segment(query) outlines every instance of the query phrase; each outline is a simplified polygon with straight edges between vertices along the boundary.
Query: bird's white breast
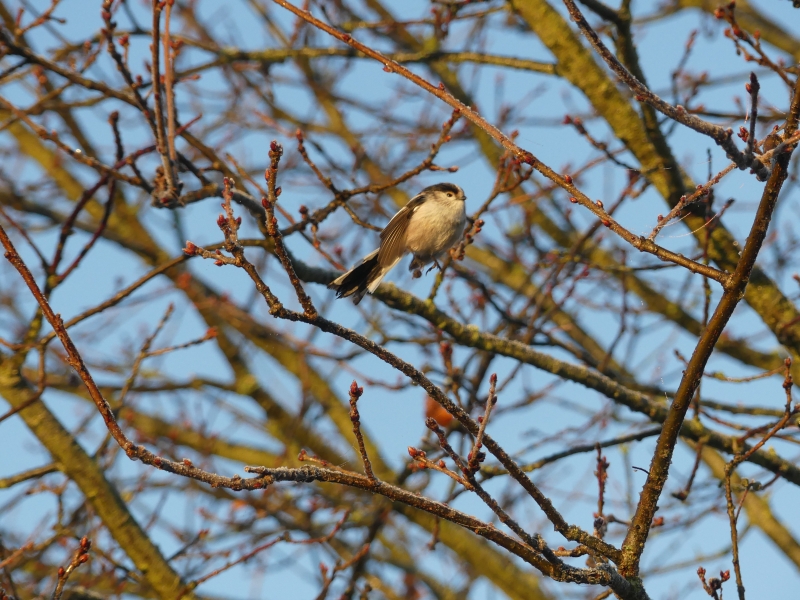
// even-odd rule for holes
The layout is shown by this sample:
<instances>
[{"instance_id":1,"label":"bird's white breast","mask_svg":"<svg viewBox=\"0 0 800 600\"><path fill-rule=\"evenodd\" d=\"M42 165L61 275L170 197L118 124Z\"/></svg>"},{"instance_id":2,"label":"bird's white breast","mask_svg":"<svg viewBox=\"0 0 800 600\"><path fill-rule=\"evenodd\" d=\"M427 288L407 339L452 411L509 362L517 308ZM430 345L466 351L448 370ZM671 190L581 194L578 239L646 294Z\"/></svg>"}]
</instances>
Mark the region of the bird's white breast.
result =
<instances>
[{"instance_id":1,"label":"bird's white breast","mask_svg":"<svg viewBox=\"0 0 800 600\"><path fill-rule=\"evenodd\" d=\"M409 224L406 245L408 250L418 256L431 260L440 256L449 250L462 237L466 222L465 202L458 200L439 200L425 203L415 211Z\"/></svg>"}]
</instances>

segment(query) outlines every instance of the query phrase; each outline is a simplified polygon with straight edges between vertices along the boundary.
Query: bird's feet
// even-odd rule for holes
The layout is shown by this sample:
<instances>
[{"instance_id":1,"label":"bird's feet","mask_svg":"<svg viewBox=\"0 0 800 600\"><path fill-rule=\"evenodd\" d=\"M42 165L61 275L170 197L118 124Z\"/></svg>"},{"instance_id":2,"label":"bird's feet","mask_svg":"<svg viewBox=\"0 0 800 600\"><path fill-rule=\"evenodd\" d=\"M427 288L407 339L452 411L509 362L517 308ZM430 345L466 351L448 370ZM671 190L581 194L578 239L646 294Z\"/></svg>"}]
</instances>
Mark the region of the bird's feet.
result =
<instances>
[{"instance_id":1,"label":"bird's feet","mask_svg":"<svg viewBox=\"0 0 800 600\"><path fill-rule=\"evenodd\" d=\"M437 268L441 271L442 271L442 267L441 266L435 258L433 262L432 266L427 269L426 274L428 273L435 268Z\"/></svg>"}]
</instances>

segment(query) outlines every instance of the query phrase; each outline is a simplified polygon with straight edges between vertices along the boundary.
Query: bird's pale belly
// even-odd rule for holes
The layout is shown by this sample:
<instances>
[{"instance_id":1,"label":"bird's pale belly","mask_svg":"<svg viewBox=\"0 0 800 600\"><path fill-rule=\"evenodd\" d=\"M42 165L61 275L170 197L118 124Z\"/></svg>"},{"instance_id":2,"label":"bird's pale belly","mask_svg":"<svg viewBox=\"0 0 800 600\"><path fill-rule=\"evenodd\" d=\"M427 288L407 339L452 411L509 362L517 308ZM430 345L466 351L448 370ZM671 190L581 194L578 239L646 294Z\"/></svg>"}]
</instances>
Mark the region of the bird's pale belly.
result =
<instances>
[{"instance_id":1,"label":"bird's pale belly","mask_svg":"<svg viewBox=\"0 0 800 600\"><path fill-rule=\"evenodd\" d=\"M465 224L465 217L463 213L453 218L442 218L441 215L435 216L426 215L423 226L410 227L406 243L406 248L419 259L423 259L427 262L439 257L446 252L461 238Z\"/></svg>"}]
</instances>

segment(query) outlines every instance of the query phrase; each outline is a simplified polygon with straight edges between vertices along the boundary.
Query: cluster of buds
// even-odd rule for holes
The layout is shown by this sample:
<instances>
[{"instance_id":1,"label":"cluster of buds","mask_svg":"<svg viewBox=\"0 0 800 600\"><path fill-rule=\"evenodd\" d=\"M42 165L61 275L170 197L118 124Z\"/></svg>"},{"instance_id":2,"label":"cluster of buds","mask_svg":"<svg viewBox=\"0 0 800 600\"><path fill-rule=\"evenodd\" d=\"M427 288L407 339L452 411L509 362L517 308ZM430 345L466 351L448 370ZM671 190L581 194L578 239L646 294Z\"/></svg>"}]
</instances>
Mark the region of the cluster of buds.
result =
<instances>
[{"instance_id":1,"label":"cluster of buds","mask_svg":"<svg viewBox=\"0 0 800 600\"><path fill-rule=\"evenodd\" d=\"M70 572L80 565L86 563L89 559L89 555L88 553L91 547L91 541L85 536L80 539L78 548L70 564L66 569L63 567L59 567L58 572L58 579L65 579Z\"/></svg>"},{"instance_id":2,"label":"cluster of buds","mask_svg":"<svg viewBox=\"0 0 800 600\"><path fill-rule=\"evenodd\" d=\"M786 375L784 380L782 384L783 389L788 393L789 393L793 385L793 378L790 371L792 364L792 360L790 357L786 357L784 362L786 369Z\"/></svg>"},{"instance_id":3,"label":"cluster of buds","mask_svg":"<svg viewBox=\"0 0 800 600\"><path fill-rule=\"evenodd\" d=\"M356 399L360 398L363 394L364 388L358 386L356 381L354 380L351 384L349 392L350 396Z\"/></svg>"},{"instance_id":4,"label":"cluster of buds","mask_svg":"<svg viewBox=\"0 0 800 600\"><path fill-rule=\"evenodd\" d=\"M608 469L610 464L606 457L602 455L599 446L598 447L597 469L594 473L598 480L598 484L600 485L601 489L604 489L608 479Z\"/></svg>"},{"instance_id":5,"label":"cluster of buds","mask_svg":"<svg viewBox=\"0 0 800 600\"><path fill-rule=\"evenodd\" d=\"M706 581L705 576L707 571L702 567L697 568L697 574L701 581L704 589L711 597L716 599L720 596L716 593L722 591L722 584L730 579L730 570L720 571L720 578L714 577Z\"/></svg>"},{"instance_id":6,"label":"cluster of buds","mask_svg":"<svg viewBox=\"0 0 800 600\"><path fill-rule=\"evenodd\" d=\"M409 466L412 471L424 470L428 468L426 463L427 457L425 452L416 448L409 446L407 449L409 455L414 462Z\"/></svg>"},{"instance_id":7,"label":"cluster of buds","mask_svg":"<svg viewBox=\"0 0 800 600\"><path fill-rule=\"evenodd\" d=\"M444 129L452 127L460 117L461 113L460 109L455 108L452 113L450 118L447 121L443 123L442 127L443 131Z\"/></svg>"},{"instance_id":8,"label":"cluster of buds","mask_svg":"<svg viewBox=\"0 0 800 600\"><path fill-rule=\"evenodd\" d=\"M486 453L480 450L476 450L470 452L467 457L468 465L467 469L472 473L470 474L474 474L480 469L480 465L485 461L486 457ZM478 417L479 422L483 420L483 417Z\"/></svg>"},{"instance_id":9,"label":"cluster of buds","mask_svg":"<svg viewBox=\"0 0 800 600\"><path fill-rule=\"evenodd\" d=\"M217 220L217 224L227 239L231 234L236 232L240 228L242 221L242 217L237 217L233 220L229 220L226 216L221 214Z\"/></svg>"},{"instance_id":10,"label":"cluster of buds","mask_svg":"<svg viewBox=\"0 0 800 600\"><path fill-rule=\"evenodd\" d=\"M100 31L104 34L108 32L113 32L116 26L116 22L111 21L112 16L111 11L112 0L104 0L101 9L101 17L105 23L107 28Z\"/></svg>"},{"instance_id":11,"label":"cluster of buds","mask_svg":"<svg viewBox=\"0 0 800 600\"><path fill-rule=\"evenodd\" d=\"M462 261L465 256L467 246L473 244L476 236L480 233L486 222L482 219L477 219L469 230L465 234L463 243L459 244L451 253L451 255L455 260Z\"/></svg>"},{"instance_id":12,"label":"cluster of buds","mask_svg":"<svg viewBox=\"0 0 800 600\"><path fill-rule=\"evenodd\" d=\"M283 154L283 149L281 144L277 140L272 140L270 144L270 150L269 155L270 159L275 158L280 158ZM299 135L302 136L302 134Z\"/></svg>"},{"instance_id":13,"label":"cluster of buds","mask_svg":"<svg viewBox=\"0 0 800 600\"><path fill-rule=\"evenodd\" d=\"M349 391L350 399L350 411L349 415L357 438L361 441L360 426L360 416L357 407L357 403L359 399L363 394L364 388L358 386L357 382L354 380L351 384Z\"/></svg>"},{"instance_id":14,"label":"cluster of buds","mask_svg":"<svg viewBox=\"0 0 800 600\"><path fill-rule=\"evenodd\" d=\"M273 139L270 144L270 149L268 154L270 159L270 166L265 169L264 177L269 189L274 189L274 193L275 201L281 195L282 191L281 187L275 186L279 161L283 154L283 149L281 144ZM267 219L266 223L269 234L273 236L277 234L278 230L277 225L277 219L272 212L274 208L274 201L266 197L262 197L261 203L267 212ZM302 134L298 129L297 136L302 146Z\"/></svg>"},{"instance_id":15,"label":"cluster of buds","mask_svg":"<svg viewBox=\"0 0 800 600\"><path fill-rule=\"evenodd\" d=\"M183 40L178 39L174 39L169 41L169 45L173 52L177 55L185 44Z\"/></svg>"},{"instance_id":16,"label":"cluster of buds","mask_svg":"<svg viewBox=\"0 0 800 600\"><path fill-rule=\"evenodd\" d=\"M435 463L428 460L425 452L416 448L409 446L407 450L412 459L415 461L411 466L411 470L424 470L430 468L445 470L447 470L446 462L442 459Z\"/></svg>"},{"instance_id":17,"label":"cluster of buds","mask_svg":"<svg viewBox=\"0 0 800 600\"><path fill-rule=\"evenodd\" d=\"M407 450L410 457L415 460L426 459L426 453L419 449L409 446Z\"/></svg>"},{"instance_id":18,"label":"cluster of buds","mask_svg":"<svg viewBox=\"0 0 800 600\"><path fill-rule=\"evenodd\" d=\"M472 230L466 234L465 239L467 245L474 243L474 238L482 229L485 224L484 219L477 219L473 225Z\"/></svg>"},{"instance_id":19,"label":"cluster of buds","mask_svg":"<svg viewBox=\"0 0 800 600\"><path fill-rule=\"evenodd\" d=\"M737 26L736 25L731 28L725 28L724 33L725 37L731 38L735 37L741 39L746 39L746 33Z\"/></svg>"}]
</instances>

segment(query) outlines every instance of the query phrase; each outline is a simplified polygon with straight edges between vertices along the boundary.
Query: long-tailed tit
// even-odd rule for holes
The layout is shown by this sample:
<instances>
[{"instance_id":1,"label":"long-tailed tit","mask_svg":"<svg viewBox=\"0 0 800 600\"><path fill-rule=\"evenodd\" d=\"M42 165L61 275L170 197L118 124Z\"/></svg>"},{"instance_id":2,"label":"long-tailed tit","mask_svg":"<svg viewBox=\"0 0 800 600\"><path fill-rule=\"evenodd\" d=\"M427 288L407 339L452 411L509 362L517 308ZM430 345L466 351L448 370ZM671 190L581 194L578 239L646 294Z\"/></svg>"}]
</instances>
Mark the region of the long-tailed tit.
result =
<instances>
[{"instance_id":1,"label":"long-tailed tit","mask_svg":"<svg viewBox=\"0 0 800 600\"><path fill-rule=\"evenodd\" d=\"M373 293L385 275L395 266L406 253L412 253L414 257L408 269L414 272L433 261L438 267L438 259L443 257L461 238L466 224L465 195L461 188L451 183L440 183L425 188L396 213L380 234L380 247L363 258L361 262L327 286L337 291L337 298L352 296L354 304L358 304L367 292Z\"/></svg>"}]
</instances>

